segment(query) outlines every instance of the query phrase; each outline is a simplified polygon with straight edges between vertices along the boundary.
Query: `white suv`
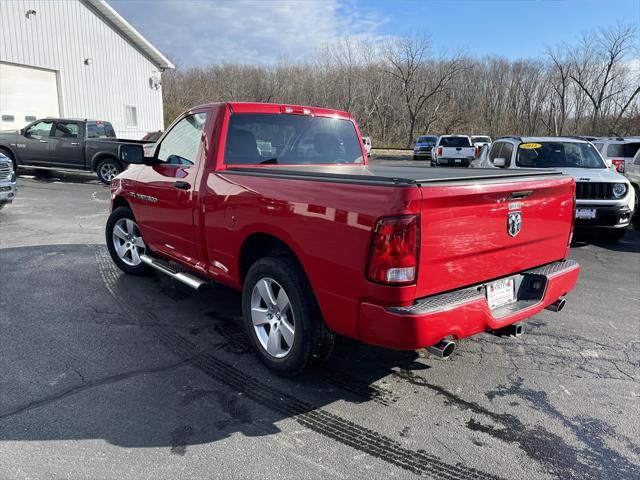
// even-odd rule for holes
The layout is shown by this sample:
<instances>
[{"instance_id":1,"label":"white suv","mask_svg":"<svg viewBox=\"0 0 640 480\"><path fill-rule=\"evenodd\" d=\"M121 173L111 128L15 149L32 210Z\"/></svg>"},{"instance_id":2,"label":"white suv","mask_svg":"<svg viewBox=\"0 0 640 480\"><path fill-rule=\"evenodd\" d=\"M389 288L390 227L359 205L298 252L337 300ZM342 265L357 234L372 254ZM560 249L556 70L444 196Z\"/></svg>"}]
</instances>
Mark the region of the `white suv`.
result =
<instances>
[{"instance_id":1,"label":"white suv","mask_svg":"<svg viewBox=\"0 0 640 480\"><path fill-rule=\"evenodd\" d=\"M634 155L640 148L640 138L630 138L613 137L609 138L598 138L591 141L599 151L604 159L608 167L615 166L616 170L621 173L625 172L628 165L633 159Z\"/></svg>"},{"instance_id":2,"label":"white suv","mask_svg":"<svg viewBox=\"0 0 640 480\"><path fill-rule=\"evenodd\" d=\"M596 148L588 141L567 137L506 137L494 141L490 149L484 149L480 158L472 163L471 167L482 168L505 168L509 169L530 168L551 168L573 177L576 182L576 228L598 228L602 235L612 240L618 240L623 237L631 219L635 205L635 192L627 178L608 168Z\"/></svg>"}]
</instances>

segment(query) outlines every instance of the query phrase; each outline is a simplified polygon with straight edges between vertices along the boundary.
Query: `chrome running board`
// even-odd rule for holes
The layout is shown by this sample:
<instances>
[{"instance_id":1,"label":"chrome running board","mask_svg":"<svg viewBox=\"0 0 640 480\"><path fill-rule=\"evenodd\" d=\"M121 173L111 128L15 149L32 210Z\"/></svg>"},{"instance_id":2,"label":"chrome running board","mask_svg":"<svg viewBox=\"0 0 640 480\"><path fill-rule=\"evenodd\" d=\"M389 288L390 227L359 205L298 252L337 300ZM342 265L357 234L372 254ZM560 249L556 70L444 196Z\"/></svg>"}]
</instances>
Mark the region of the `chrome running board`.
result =
<instances>
[{"instance_id":1,"label":"chrome running board","mask_svg":"<svg viewBox=\"0 0 640 480\"><path fill-rule=\"evenodd\" d=\"M140 257L142 262L161 272L182 283L196 290L198 290L207 284L207 282L202 280L191 274L183 272L177 272L161 261L143 253Z\"/></svg>"}]
</instances>

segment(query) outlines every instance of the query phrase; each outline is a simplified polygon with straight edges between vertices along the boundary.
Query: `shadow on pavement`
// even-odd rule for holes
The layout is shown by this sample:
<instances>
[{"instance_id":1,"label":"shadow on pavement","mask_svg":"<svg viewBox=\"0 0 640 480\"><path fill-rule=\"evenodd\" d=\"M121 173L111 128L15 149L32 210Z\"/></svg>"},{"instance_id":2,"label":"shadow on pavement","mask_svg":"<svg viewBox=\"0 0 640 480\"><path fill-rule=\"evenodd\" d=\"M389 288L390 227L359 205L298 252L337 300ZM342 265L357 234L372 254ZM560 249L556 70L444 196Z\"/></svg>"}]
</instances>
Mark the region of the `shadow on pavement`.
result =
<instances>
[{"instance_id":1,"label":"shadow on pavement","mask_svg":"<svg viewBox=\"0 0 640 480\"><path fill-rule=\"evenodd\" d=\"M35 168L19 167L18 172L18 183L21 178L27 178L36 181L46 183L71 183L97 185L103 185L98 179L94 172L61 170L39 169Z\"/></svg>"},{"instance_id":2,"label":"shadow on pavement","mask_svg":"<svg viewBox=\"0 0 640 480\"><path fill-rule=\"evenodd\" d=\"M280 433L279 422L290 421L344 447L349 447L410 473L449 479L492 479L499 478L446 456L446 460L410 445L430 446L439 421L448 422L444 417L431 426L407 424L421 432L421 436L408 443L394 436L396 416L403 412L410 423L412 413L394 407L404 399L385 385L385 377L400 378L413 387L417 398L429 393L441 397L457 419L458 412L472 412L465 429L498 438L506 449L514 445L558 477L594 478L615 471L617 478L637 478L639 469L601 440L603 428L607 437L616 433L602 421L597 432L591 432L590 456L582 461L583 451L538 423L531 426L510 411L499 413L430 382L420 371L431 368L419 352L401 352L366 346L354 341L340 340L329 363L295 379L280 378L265 369L248 347L241 321L239 294L225 287L215 287L198 294L161 276L137 277L120 274L103 246L57 245L0 250L3 273L3 310L9 314L2 324L2 395L0 399L0 441L73 440L100 439L125 448L167 447L173 455L183 456L190 446L214 442L240 433L250 438ZM564 421L565 417L552 408L545 394L508 382L485 394L491 399L516 394ZM590 417L569 428L582 429L596 421ZM367 404L356 410L342 406L341 402ZM419 402L418 408L432 408Z\"/></svg>"},{"instance_id":3,"label":"shadow on pavement","mask_svg":"<svg viewBox=\"0 0 640 480\"><path fill-rule=\"evenodd\" d=\"M421 450L411 450L385 434L340 416L331 406L337 402L372 402L385 410L399 399L376 381L398 366L404 371L429 367L416 362L418 354L367 347L352 341L340 341L330 363L295 379L280 378L266 370L248 348L240 320L240 295L224 287L214 287L200 295L158 276L138 277L122 275L111 262L104 247L77 245L0 249L5 274L13 280L3 285L9 319L3 327L3 394L0 407L0 441L101 439L126 448L167 447L176 455L184 455L187 446L213 442L239 432L247 436L271 435L280 431L276 423L289 418L309 430L415 474L449 471L447 478L496 478L475 469L451 464Z\"/></svg>"},{"instance_id":4,"label":"shadow on pavement","mask_svg":"<svg viewBox=\"0 0 640 480\"><path fill-rule=\"evenodd\" d=\"M580 248L591 244L599 247L618 252L627 252L640 253L640 231L635 228L630 227L623 238L618 241L613 241L606 239L596 230L575 230L571 248Z\"/></svg>"}]
</instances>

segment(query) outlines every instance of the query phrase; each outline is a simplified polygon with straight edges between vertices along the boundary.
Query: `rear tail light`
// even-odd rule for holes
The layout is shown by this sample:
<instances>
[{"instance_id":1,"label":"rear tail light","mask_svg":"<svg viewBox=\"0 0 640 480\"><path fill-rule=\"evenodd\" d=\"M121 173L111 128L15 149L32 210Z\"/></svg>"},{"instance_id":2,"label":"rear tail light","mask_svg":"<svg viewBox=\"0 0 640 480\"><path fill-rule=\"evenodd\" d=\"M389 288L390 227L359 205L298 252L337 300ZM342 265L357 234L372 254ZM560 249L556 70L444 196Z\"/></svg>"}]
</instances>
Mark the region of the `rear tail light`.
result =
<instances>
[{"instance_id":1,"label":"rear tail light","mask_svg":"<svg viewBox=\"0 0 640 480\"><path fill-rule=\"evenodd\" d=\"M568 240L567 248L566 251L565 258L568 258L570 249L571 243L573 239L575 225L576 211L576 184L574 183L572 187L572 206L570 234Z\"/></svg>"},{"instance_id":2,"label":"rear tail light","mask_svg":"<svg viewBox=\"0 0 640 480\"><path fill-rule=\"evenodd\" d=\"M377 222L374 232L368 267L368 279L373 282L397 285L414 283L417 275L418 262L419 220L415 214L409 216L385 218Z\"/></svg>"},{"instance_id":3,"label":"rear tail light","mask_svg":"<svg viewBox=\"0 0 640 480\"><path fill-rule=\"evenodd\" d=\"M623 173L625 170L625 163L624 159L613 159L612 162L618 172Z\"/></svg>"},{"instance_id":4,"label":"rear tail light","mask_svg":"<svg viewBox=\"0 0 640 480\"><path fill-rule=\"evenodd\" d=\"M442 155L443 148L442 147L438 147L437 151L437 155L439 156L443 156Z\"/></svg>"}]
</instances>

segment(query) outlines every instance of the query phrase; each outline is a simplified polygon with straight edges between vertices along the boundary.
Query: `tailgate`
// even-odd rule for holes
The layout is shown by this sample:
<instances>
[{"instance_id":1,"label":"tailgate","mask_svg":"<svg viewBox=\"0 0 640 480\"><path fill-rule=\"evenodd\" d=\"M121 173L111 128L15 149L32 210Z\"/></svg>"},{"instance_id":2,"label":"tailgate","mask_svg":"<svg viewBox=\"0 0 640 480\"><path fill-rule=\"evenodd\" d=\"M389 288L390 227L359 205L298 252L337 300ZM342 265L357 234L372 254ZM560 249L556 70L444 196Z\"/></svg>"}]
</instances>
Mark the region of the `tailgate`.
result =
<instances>
[{"instance_id":1,"label":"tailgate","mask_svg":"<svg viewBox=\"0 0 640 480\"><path fill-rule=\"evenodd\" d=\"M475 149L472 147L443 147L443 154L440 156L443 158L467 158L475 155Z\"/></svg>"},{"instance_id":2,"label":"tailgate","mask_svg":"<svg viewBox=\"0 0 640 480\"><path fill-rule=\"evenodd\" d=\"M564 258L566 254L573 217L574 182L570 177L555 176L542 179L497 180L493 183L422 185L420 260L416 296L421 297L479 283L528 269ZM508 225L511 218L511 233ZM521 225L518 231L518 217Z\"/></svg>"}]
</instances>

